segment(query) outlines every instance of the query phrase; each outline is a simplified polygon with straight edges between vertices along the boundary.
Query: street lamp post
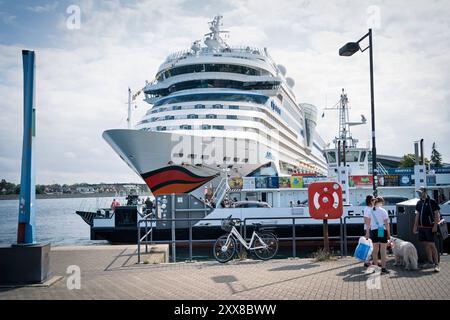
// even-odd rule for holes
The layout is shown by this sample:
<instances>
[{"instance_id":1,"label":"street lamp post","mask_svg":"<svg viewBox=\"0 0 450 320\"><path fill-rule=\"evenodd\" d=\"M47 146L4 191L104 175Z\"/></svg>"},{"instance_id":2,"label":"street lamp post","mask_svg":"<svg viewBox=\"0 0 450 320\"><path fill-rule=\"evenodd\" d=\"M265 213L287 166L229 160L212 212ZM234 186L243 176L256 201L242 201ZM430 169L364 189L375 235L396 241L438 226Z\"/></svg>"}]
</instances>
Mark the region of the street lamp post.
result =
<instances>
[{"instance_id":1,"label":"street lamp post","mask_svg":"<svg viewBox=\"0 0 450 320\"><path fill-rule=\"evenodd\" d=\"M374 94L374 88L373 65L373 54L372 33L372 29L369 29L368 33L356 42L350 42L343 46L339 51L339 56L350 56L359 51L363 52L369 49L370 71L371 102L371 114L372 136L372 164L373 186L373 195L377 196L377 171L376 149L375 126L375 117ZM369 45L365 49L361 49L359 43L367 37L369 38Z\"/></svg>"}]
</instances>

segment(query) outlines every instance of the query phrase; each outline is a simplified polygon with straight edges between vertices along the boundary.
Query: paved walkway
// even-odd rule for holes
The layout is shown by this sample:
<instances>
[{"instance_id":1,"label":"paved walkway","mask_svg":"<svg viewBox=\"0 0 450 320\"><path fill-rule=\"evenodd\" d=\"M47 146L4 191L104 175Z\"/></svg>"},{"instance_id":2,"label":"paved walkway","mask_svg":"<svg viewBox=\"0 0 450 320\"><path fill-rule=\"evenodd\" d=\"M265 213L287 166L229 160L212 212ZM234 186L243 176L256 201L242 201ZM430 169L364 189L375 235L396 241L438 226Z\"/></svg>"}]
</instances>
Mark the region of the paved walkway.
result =
<instances>
[{"instance_id":1,"label":"paved walkway","mask_svg":"<svg viewBox=\"0 0 450 320\"><path fill-rule=\"evenodd\" d=\"M163 264L156 265L146 264L136 265L135 247L111 247L107 249L58 248L52 251L51 261L54 275L63 276L60 280L48 287L0 288L0 299L421 299L450 299L450 256L442 256L441 273L434 273L430 270L408 271L394 267L389 263L391 274L380 276L376 273L371 275L366 274L362 264L350 257L332 261L315 263L310 259L293 259L262 261L251 260L235 261L225 264L210 262ZM73 276L66 273L68 265L78 265L81 271L80 288L69 290L67 284L76 286Z\"/></svg>"}]
</instances>

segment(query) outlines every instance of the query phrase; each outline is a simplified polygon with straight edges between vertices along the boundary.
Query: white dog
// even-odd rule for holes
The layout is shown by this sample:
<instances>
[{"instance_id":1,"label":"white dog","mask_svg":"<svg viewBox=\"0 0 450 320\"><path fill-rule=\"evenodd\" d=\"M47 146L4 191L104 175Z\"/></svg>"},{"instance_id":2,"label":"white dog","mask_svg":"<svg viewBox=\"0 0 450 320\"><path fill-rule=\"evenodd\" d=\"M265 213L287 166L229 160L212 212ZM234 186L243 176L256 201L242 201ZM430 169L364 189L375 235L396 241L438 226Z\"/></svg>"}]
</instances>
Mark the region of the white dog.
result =
<instances>
[{"instance_id":1,"label":"white dog","mask_svg":"<svg viewBox=\"0 0 450 320\"><path fill-rule=\"evenodd\" d=\"M394 266L400 265L401 266L405 266L405 269L410 270L418 270L418 256L417 251L414 245L410 242L405 241L394 237L390 237L392 249L395 256L395 261Z\"/></svg>"}]
</instances>

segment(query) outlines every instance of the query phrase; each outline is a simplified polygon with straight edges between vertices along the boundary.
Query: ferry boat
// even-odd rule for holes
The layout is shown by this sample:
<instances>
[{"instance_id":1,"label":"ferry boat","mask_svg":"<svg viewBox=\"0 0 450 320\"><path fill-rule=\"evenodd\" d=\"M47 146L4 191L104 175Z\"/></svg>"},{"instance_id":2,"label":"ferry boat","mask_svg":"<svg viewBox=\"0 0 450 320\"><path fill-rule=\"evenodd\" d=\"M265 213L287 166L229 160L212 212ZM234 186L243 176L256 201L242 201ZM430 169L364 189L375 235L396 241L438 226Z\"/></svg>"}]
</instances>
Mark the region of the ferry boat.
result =
<instances>
[{"instance_id":1,"label":"ferry boat","mask_svg":"<svg viewBox=\"0 0 450 320\"><path fill-rule=\"evenodd\" d=\"M351 126L366 124L364 115L360 121L350 121L347 95L343 90L337 104L332 109L339 111L339 135L333 140L334 146L327 145L316 131L317 108L310 104L298 103L292 91L295 82L286 76L286 68L274 63L267 50L248 47L229 47L222 37L221 15L209 23L211 32L205 35L204 46L195 40L190 50L169 55L160 67L154 80L137 93L143 92L146 100L151 106L144 117L134 128L124 129L105 130L103 136L113 149L147 184L155 197L156 209L152 222L146 225L138 222L146 213L140 205L118 206L114 212L109 209L76 212L91 226L91 239L105 239L114 242L136 242L138 228L145 232L146 227L153 227L153 240L170 240L175 233L175 239L187 239L189 231L189 221L170 222L171 218L192 219L193 237L199 239L212 239L221 235L220 220L232 216L246 222L250 228L254 222L272 225L279 237L291 236L293 217L297 236L317 237L322 236L322 221L310 218L307 202L307 189L309 184L316 181L334 181L342 184L344 191L344 216L361 216L348 221L348 235L362 235L362 218L365 196L372 193L371 153L369 148L358 147L358 140L351 135ZM380 176L378 194L387 198L389 202L385 207L391 214L395 213L395 203L415 197L415 187L411 182L400 184L400 175L391 174L379 164L377 169ZM330 220L330 235L339 235L339 220ZM429 187L450 197L450 187L445 185ZM424 179L423 175L416 175L416 179ZM129 103L133 97L129 91Z\"/></svg>"}]
</instances>

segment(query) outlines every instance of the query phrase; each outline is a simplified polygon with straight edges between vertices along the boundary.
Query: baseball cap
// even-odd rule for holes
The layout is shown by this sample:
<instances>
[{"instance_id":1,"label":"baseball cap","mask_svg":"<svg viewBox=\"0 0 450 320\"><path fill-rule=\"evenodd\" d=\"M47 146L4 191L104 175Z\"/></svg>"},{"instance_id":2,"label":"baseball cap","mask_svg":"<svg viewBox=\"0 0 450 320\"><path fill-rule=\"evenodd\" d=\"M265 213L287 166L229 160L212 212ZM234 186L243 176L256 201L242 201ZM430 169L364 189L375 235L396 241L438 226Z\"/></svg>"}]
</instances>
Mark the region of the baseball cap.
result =
<instances>
[{"instance_id":1,"label":"baseball cap","mask_svg":"<svg viewBox=\"0 0 450 320\"><path fill-rule=\"evenodd\" d=\"M427 191L426 187L422 186L421 186L415 191L426 192Z\"/></svg>"}]
</instances>

